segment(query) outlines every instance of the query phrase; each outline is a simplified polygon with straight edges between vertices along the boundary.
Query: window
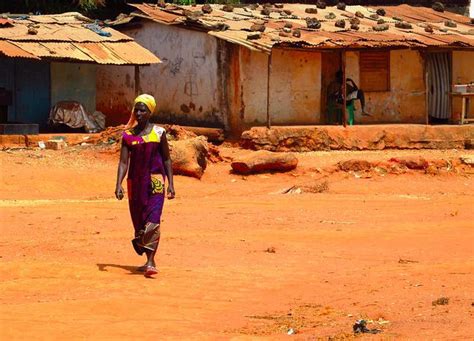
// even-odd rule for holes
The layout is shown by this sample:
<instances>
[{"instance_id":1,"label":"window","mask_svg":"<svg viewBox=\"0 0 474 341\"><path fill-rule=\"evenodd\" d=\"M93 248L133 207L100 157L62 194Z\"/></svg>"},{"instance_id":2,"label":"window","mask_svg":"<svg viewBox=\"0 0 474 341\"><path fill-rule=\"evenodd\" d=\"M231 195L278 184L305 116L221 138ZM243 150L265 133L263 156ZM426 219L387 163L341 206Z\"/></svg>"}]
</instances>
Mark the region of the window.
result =
<instances>
[{"instance_id":1,"label":"window","mask_svg":"<svg viewBox=\"0 0 474 341\"><path fill-rule=\"evenodd\" d=\"M360 70L360 88L366 92L385 91L390 91L390 51L374 52L364 52L360 52L359 64Z\"/></svg>"}]
</instances>

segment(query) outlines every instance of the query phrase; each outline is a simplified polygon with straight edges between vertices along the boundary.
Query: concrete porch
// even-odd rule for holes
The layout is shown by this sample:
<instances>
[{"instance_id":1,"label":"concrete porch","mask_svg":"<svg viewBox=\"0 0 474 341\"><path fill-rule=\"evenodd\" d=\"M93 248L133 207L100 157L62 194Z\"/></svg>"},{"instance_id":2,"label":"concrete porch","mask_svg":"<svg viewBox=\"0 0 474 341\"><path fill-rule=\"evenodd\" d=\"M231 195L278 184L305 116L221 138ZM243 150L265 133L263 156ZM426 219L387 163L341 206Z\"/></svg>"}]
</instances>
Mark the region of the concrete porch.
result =
<instances>
[{"instance_id":1,"label":"concrete porch","mask_svg":"<svg viewBox=\"0 0 474 341\"><path fill-rule=\"evenodd\" d=\"M242 133L241 140L242 147L249 149L263 149L271 151L288 151L301 152L323 150L372 150L395 149L472 149L474 145L474 125L441 125L437 126L412 124L390 124L388 125L365 125L344 127L340 126L275 126L270 129L263 127L254 127Z\"/></svg>"}]
</instances>

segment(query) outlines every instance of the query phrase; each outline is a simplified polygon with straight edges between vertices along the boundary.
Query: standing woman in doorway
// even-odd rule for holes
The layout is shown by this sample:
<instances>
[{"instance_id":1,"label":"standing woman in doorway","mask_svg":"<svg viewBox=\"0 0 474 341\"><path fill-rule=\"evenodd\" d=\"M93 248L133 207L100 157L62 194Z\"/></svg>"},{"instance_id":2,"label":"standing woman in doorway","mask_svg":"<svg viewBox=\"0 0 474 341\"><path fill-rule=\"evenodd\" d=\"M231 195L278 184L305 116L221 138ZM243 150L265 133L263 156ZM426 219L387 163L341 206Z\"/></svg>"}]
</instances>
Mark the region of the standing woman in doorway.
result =
<instances>
[{"instance_id":1,"label":"standing woman in doorway","mask_svg":"<svg viewBox=\"0 0 474 341\"><path fill-rule=\"evenodd\" d=\"M160 224L162 211L165 198L165 178L168 179L167 197L172 200L175 196L171 159L165 130L149 122L156 106L155 100L151 95L143 94L135 99L130 119L122 136L122 142L115 194L117 199L121 200L124 196L122 184L128 169L127 188L130 212L135 231L135 237L132 241L133 248L139 255L146 254L147 262L137 270L144 272L146 277L150 277L158 273L154 258L158 248L160 239Z\"/></svg>"}]
</instances>

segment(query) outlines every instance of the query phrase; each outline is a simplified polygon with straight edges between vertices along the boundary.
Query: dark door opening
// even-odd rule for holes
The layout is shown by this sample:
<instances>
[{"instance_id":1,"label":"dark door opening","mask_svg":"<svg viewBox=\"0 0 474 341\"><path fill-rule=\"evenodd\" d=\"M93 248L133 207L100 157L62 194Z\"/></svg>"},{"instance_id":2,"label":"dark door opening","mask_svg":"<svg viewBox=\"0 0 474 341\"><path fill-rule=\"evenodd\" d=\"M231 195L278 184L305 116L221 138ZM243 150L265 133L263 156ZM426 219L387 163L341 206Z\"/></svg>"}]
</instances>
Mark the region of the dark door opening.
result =
<instances>
[{"instance_id":1,"label":"dark door opening","mask_svg":"<svg viewBox=\"0 0 474 341\"><path fill-rule=\"evenodd\" d=\"M426 55L427 85L428 115L429 123L436 124L442 124L449 123L451 116L451 106L449 93L451 89L452 69L451 54L448 52L431 52Z\"/></svg>"}]
</instances>

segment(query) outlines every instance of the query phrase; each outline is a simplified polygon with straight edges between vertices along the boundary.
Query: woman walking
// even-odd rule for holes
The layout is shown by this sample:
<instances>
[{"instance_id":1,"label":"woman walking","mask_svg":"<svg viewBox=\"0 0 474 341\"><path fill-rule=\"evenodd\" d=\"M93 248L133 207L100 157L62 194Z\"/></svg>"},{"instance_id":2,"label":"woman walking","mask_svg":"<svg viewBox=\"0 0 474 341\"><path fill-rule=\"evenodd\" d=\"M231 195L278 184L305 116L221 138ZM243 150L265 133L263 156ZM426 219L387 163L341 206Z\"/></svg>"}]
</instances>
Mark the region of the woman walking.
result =
<instances>
[{"instance_id":1,"label":"woman walking","mask_svg":"<svg viewBox=\"0 0 474 341\"><path fill-rule=\"evenodd\" d=\"M124 195L122 184L128 169L127 188L130 212L135 231L135 237L132 241L133 248L139 255L146 254L147 260L144 266L139 267L138 271L143 271L146 277L151 277L158 272L154 258L159 245L160 237L160 224L162 211L165 198L165 178L168 179L167 197L172 200L175 195L171 162L168 143L166 137L166 133L164 129L153 124L149 121L156 107L155 99L151 95L143 94L135 99L130 119L122 136L122 142L115 194L118 200L122 199Z\"/></svg>"}]
</instances>

